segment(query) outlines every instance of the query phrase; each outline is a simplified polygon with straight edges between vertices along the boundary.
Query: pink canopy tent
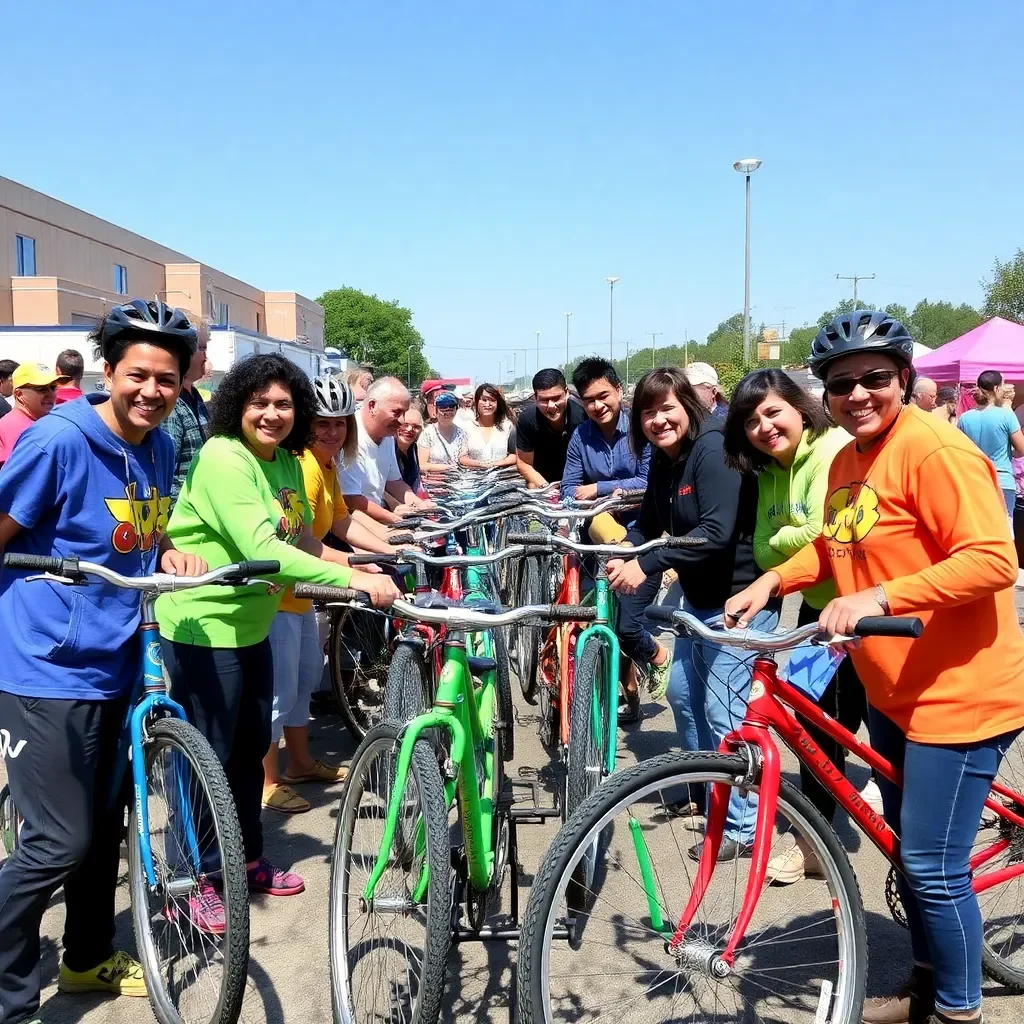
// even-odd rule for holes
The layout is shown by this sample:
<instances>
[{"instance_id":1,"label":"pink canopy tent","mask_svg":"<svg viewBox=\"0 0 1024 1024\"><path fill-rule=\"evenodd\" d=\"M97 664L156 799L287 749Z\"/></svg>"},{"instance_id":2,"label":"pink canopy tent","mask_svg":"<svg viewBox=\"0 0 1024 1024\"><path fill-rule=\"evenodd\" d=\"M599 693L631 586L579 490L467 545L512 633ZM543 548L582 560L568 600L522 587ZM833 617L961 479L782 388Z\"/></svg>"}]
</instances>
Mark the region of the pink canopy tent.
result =
<instances>
[{"instance_id":1,"label":"pink canopy tent","mask_svg":"<svg viewBox=\"0 0 1024 1024\"><path fill-rule=\"evenodd\" d=\"M993 317L976 328L921 357L914 359L914 367L920 375L929 377L941 384L975 384L979 374L986 370L998 370L1008 382L1024 382L1024 325L998 317Z\"/></svg>"}]
</instances>

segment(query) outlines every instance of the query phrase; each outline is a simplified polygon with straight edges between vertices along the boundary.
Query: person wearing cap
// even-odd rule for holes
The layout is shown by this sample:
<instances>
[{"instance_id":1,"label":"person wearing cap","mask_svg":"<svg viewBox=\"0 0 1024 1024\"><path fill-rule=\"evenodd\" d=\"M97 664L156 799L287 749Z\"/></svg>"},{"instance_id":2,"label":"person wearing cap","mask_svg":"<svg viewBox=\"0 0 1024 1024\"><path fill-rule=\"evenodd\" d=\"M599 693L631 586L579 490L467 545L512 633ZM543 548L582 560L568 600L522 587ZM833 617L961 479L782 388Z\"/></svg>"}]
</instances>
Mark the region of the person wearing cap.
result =
<instances>
[{"instance_id":1,"label":"person wearing cap","mask_svg":"<svg viewBox=\"0 0 1024 1024\"><path fill-rule=\"evenodd\" d=\"M718 373L708 362L691 362L685 369L686 377L701 401L713 416L725 418L728 407L721 394Z\"/></svg>"},{"instance_id":2,"label":"person wearing cap","mask_svg":"<svg viewBox=\"0 0 1024 1024\"><path fill-rule=\"evenodd\" d=\"M442 392L436 395L435 405L437 420L425 429L419 439L419 461L422 472L430 474L450 472L458 467L460 457L467 448L467 436L464 430L456 424L459 402L455 395L448 392Z\"/></svg>"},{"instance_id":3,"label":"person wearing cap","mask_svg":"<svg viewBox=\"0 0 1024 1024\"><path fill-rule=\"evenodd\" d=\"M43 364L23 363L16 368L12 375L14 406L10 414L0 419L0 464L6 462L22 433L54 408L58 386L67 384L71 378L57 373Z\"/></svg>"},{"instance_id":4,"label":"person wearing cap","mask_svg":"<svg viewBox=\"0 0 1024 1024\"><path fill-rule=\"evenodd\" d=\"M441 393L446 393L444 387L441 383L434 383L421 392L426 406L427 420L430 425L437 421L436 406L436 399Z\"/></svg>"},{"instance_id":5,"label":"person wearing cap","mask_svg":"<svg viewBox=\"0 0 1024 1024\"><path fill-rule=\"evenodd\" d=\"M475 423L474 404L474 388L467 384L458 386L455 392L458 402L458 407L456 411L454 421L456 425L465 431Z\"/></svg>"}]
</instances>

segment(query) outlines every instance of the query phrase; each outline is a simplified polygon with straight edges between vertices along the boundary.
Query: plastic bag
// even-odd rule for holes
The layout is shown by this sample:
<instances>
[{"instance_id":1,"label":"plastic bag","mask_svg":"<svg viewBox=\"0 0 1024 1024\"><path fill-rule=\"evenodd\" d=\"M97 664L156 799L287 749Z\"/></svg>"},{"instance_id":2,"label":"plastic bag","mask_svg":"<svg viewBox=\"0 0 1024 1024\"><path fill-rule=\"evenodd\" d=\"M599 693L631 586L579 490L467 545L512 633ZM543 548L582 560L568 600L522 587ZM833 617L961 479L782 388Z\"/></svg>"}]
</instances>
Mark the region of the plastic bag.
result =
<instances>
[{"instance_id":1,"label":"plastic bag","mask_svg":"<svg viewBox=\"0 0 1024 1024\"><path fill-rule=\"evenodd\" d=\"M818 701L835 675L839 665L846 656L846 652L833 646L808 645L795 648L785 669L780 670L780 677L812 699Z\"/></svg>"}]
</instances>

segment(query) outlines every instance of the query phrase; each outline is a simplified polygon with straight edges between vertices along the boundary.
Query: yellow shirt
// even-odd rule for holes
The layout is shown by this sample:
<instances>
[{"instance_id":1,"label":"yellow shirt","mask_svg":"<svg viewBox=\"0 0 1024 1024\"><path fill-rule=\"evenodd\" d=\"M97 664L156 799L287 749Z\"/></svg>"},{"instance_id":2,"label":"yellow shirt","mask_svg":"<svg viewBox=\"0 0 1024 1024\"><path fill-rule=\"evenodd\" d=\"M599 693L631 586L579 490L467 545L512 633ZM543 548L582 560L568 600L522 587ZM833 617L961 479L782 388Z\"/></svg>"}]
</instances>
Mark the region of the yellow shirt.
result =
<instances>
[{"instance_id":1,"label":"yellow shirt","mask_svg":"<svg viewBox=\"0 0 1024 1024\"><path fill-rule=\"evenodd\" d=\"M306 449L299 458L308 506L313 515L311 529L314 537L320 541L329 533L335 520L347 517L349 513L340 489L334 461L329 459L325 464L320 463L311 450ZM312 609L312 601L296 599L290 587L282 599L279 610L302 614Z\"/></svg>"}]
</instances>

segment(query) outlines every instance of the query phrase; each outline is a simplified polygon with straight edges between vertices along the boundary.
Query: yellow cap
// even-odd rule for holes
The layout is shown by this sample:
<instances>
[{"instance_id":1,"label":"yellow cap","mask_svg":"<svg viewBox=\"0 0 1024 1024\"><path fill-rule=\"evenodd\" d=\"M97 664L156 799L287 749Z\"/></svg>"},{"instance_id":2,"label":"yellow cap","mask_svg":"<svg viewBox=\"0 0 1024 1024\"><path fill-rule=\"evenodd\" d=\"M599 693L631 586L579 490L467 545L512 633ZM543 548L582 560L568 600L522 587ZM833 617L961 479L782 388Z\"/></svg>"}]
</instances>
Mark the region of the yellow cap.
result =
<instances>
[{"instance_id":1,"label":"yellow cap","mask_svg":"<svg viewBox=\"0 0 1024 1024\"><path fill-rule=\"evenodd\" d=\"M72 378L57 373L44 364L30 363L22 363L12 373L12 385L14 389L24 386L46 387L68 383Z\"/></svg>"}]
</instances>

